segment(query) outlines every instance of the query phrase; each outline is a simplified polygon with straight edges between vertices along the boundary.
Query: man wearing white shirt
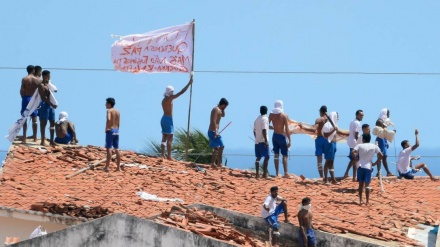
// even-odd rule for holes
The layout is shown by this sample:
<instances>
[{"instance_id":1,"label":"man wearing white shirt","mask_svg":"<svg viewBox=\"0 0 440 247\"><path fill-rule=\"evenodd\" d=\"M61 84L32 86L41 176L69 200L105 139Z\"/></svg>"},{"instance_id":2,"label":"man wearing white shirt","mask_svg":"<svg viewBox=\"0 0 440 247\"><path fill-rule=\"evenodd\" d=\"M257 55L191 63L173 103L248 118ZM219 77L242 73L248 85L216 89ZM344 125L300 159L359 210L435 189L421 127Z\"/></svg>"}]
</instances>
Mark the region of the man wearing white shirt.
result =
<instances>
[{"instance_id":1,"label":"man wearing white shirt","mask_svg":"<svg viewBox=\"0 0 440 247\"><path fill-rule=\"evenodd\" d=\"M256 174L256 178L259 178L259 166L261 157L264 157L263 166L263 178L267 178L267 170L269 158L270 157L269 152L268 134L269 126L269 120L267 114L268 108L265 106L260 106L260 116L255 120L254 125L255 149L256 162L255 163Z\"/></svg>"},{"instance_id":2,"label":"man wearing white shirt","mask_svg":"<svg viewBox=\"0 0 440 247\"><path fill-rule=\"evenodd\" d=\"M369 202L370 187L369 186L371 181L372 167L378 164L383 156L381 152L379 147L373 144L369 143L371 139L371 134L363 134L362 137L363 143L358 145L352 149L351 157L359 163L359 168L357 168L357 179L359 183L359 187L358 189L359 193L360 205L363 203L362 198L363 189L365 186L366 202L367 206ZM377 158L376 162L372 163L375 154L377 154Z\"/></svg>"},{"instance_id":3,"label":"man wearing white shirt","mask_svg":"<svg viewBox=\"0 0 440 247\"><path fill-rule=\"evenodd\" d=\"M411 146L409 141L407 140L402 141L401 144L403 150L399 153L397 165L398 169L399 175L407 179L412 179L414 178L414 174L416 173L421 169L423 169L431 179L433 181L439 180L435 178L434 178L431 173L426 164L422 163L418 164L413 168L412 166L412 162L411 161L415 158L410 156L412 152L413 151L419 147L418 131L419 130L415 129L415 136L416 138L415 145Z\"/></svg>"},{"instance_id":4,"label":"man wearing white shirt","mask_svg":"<svg viewBox=\"0 0 440 247\"><path fill-rule=\"evenodd\" d=\"M353 167L353 182L357 181L356 180L356 173L357 163L355 159L353 158L351 154L353 149L357 144L357 142L360 137L361 126L360 121L362 121L364 114L362 110L357 110L355 116L356 114L356 118L350 123L349 134L349 136L347 140L347 143L350 149L350 152L348 156L350 160L343 178L349 177L348 173L349 173L350 168Z\"/></svg>"},{"instance_id":5,"label":"man wearing white shirt","mask_svg":"<svg viewBox=\"0 0 440 247\"><path fill-rule=\"evenodd\" d=\"M277 246L277 238L275 237L279 235L278 228L279 230L278 217L281 213L284 213L285 223L290 223L288 219L287 208L286 200L278 196L278 186L274 186L270 188L270 194L266 198L262 206L261 215L266 221L273 230L274 230L273 235L273 241L274 246ZM277 201L279 203L277 206Z\"/></svg>"}]
</instances>

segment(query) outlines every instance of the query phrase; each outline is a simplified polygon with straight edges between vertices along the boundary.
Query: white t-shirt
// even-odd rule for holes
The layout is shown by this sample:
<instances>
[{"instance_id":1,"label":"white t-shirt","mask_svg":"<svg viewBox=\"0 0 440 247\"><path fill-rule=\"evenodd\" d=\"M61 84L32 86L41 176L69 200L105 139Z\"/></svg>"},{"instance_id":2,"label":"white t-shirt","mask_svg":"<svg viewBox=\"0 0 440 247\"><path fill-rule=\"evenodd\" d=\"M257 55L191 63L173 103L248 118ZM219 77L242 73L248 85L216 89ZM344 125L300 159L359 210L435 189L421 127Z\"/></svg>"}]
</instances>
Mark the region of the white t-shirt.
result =
<instances>
[{"instance_id":1,"label":"white t-shirt","mask_svg":"<svg viewBox=\"0 0 440 247\"><path fill-rule=\"evenodd\" d=\"M369 143L361 143L363 144L359 144L353 149L358 152L359 158L359 166L362 168L371 169L372 167L372 161L374 157L374 155L380 152L380 148L377 146L373 144Z\"/></svg>"},{"instance_id":2,"label":"white t-shirt","mask_svg":"<svg viewBox=\"0 0 440 247\"><path fill-rule=\"evenodd\" d=\"M347 141L349 148L353 148L357 145L357 141L355 138L355 133L358 132L359 134L359 135L358 139L362 139L360 132L361 132L361 125L359 120L355 119L350 124L349 131L349 135Z\"/></svg>"},{"instance_id":3,"label":"white t-shirt","mask_svg":"<svg viewBox=\"0 0 440 247\"><path fill-rule=\"evenodd\" d=\"M275 211L276 207L277 198L274 198L269 194L266 198L264 202L264 206L265 204L269 209L269 211L265 211L267 210L262 205L261 215L264 219L265 218L269 216Z\"/></svg>"},{"instance_id":4,"label":"white t-shirt","mask_svg":"<svg viewBox=\"0 0 440 247\"><path fill-rule=\"evenodd\" d=\"M411 146L403 150L399 153L397 165L399 173L406 173L410 171L410 156L412 152L412 148Z\"/></svg>"},{"instance_id":5,"label":"white t-shirt","mask_svg":"<svg viewBox=\"0 0 440 247\"><path fill-rule=\"evenodd\" d=\"M269 120L267 116L268 115L261 115L255 120L254 125L254 130L256 134L255 138L255 142L256 144L260 143L264 143L265 141L262 131L264 129L266 129L266 136L267 140L269 140L268 136L269 128Z\"/></svg>"}]
</instances>

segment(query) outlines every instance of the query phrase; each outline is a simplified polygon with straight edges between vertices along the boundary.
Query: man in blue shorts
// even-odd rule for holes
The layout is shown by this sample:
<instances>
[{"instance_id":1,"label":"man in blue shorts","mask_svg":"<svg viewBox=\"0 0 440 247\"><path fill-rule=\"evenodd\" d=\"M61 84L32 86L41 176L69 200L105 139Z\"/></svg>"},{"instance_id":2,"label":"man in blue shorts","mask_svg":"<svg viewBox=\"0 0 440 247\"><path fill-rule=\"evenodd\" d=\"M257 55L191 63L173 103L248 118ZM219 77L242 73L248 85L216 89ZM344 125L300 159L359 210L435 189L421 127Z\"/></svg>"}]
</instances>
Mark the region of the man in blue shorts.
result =
<instances>
[{"instance_id":1,"label":"man in blue shorts","mask_svg":"<svg viewBox=\"0 0 440 247\"><path fill-rule=\"evenodd\" d=\"M326 138L324 138L322 133L322 129L324 125L327 121L327 107L323 104L319 110L320 117L315 120L315 123L314 128L308 128L303 125L299 124L300 128L305 129L303 130L309 131L317 135L317 137L315 140L315 155L317 158L317 166L320 177L323 178L323 167L322 163L324 151L327 142Z\"/></svg>"},{"instance_id":2,"label":"man in blue shorts","mask_svg":"<svg viewBox=\"0 0 440 247\"><path fill-rule=\"evenodd\" d=\"M385 137L383 138L377 137L375 141L376 144L380 149L383 155L382 160L382 162L387 173L387 176L395 176L390 171L388 167L387 156L387 150L389 147L388 141ZM385 108L381 110L379 117L376 122L376 126L386 129L387 125L386 120L389 120L390 113L389 109ZM378 166L378 172L376 176L379 177L379 174L381 170L381 163L379 163Z\"/></svg>"},{"instance_id":3,"label":"man in blue shorts","mask_svg":"<svg viewBox=\"0 0 440 247\"><path fill-rule=\"evenodd\" d=\"M360 121L362 121L364 114L362 110L357 110L355 114L356 118L352 121L351 121L349 129L349 136L347 140L347 145L348 145L350 149L348 157L350 161L349 162L347 166L346 171L344 175L344 178L349 177L348 172L349 174L349 170L353 167L353 177L351 181L356 182L357 163L355 159L353 159L351 154L354 147L359 143L360 143L359 139L361 138L360 136L361 126Z\"/></svg>"},{"instance_id":4,"label":"man in blue shorts","mask_svg":"<svg viewBox=\"0 0 440 247\"><path fill-rule=\"evenodd\" d=\"M43 78L42 82L38 85L38 91L42 101L40 107L39 111L40 127L41 137L41 141L40 145L45 146L45 140L46 142L45 134L45 130L48 119L50 123L50 145L56 145L54 141L55 123L55 109L58 107L52 103L50 99L51 93L50 89L48 86L49 81L51 76L49 70L44 70L42 73Z\"/></svg>"},{"instance_id":5,"label":"man in blue shorts","mask_svg":"<svg viewBox=\"0 0 440 247\"><path fill-rule=\"evenodd\" d=\"M369 186L371 181L372 167L378 164L383 156L378 147L370 142L372 136L368 134L363 134L362 137L363 143L355 146L352 151L351 155L354 160L359 163L359 167L357 170L357 179L359 183L358 189L359 193L360 205L363 203L362 198L362 194L365 186L366 201L366 205L370 204L369 203L370 188ZM376 162L372 163L375 154L377 154L377 158Z\"/></svg>"},{"instance_id":6,"label":"man in blue shorts","mask_svg":"<svg viewBox=\"0 0 440 247\"><path fill-rule=\"evenodd\" d=\"M27 71L28 75L22 79L20 91L21 98L22 98L21 102L21 106L20 115L24 113L33 95L37 89L40 83L38 79L33 75L35 71L35 67L31 65L27 66ZM32 129L33 133L32 137L34 142L38 141L37 140L37 115L38 111L36 110L30 114L32 122ZM22 144L26 143L27 138L26 134L27 130L27 121L25 121L23 125L23 131Z\"/></svg>"},{"instance_id":7,"label":"man in blue shorts","mask_svg":"<svg viewBox=\"0 0 440 247\"><path fill-rule=\"evenodd\" d=\"M255 120L254 125L255 149L256 162L255 163L256 174L256 178L259 178L259 169L260 161L261 157L264 157L263 166L263 173L262 177L267 178L267 172L269 157L269 146L268 139L269 121L267 115L268 110L266 106L260 106L260 116Z\"/></svg>"},{"instance_id":8,"label":"man in blue shorts","mask_svg":"<svg viewBox=\"0 0 440 247\"><path fill-rule=\"evenodd\" d=\"M115 102L115 98L107 98L105 106L107 110L106 119L106 125L105 132L106 136L105 141L105 146L107 155L106 158L106 164L103 170L108 173L109 167L112 154L110 149L113 147L115 151L117 163L117 167L116 171L121 171L120 161L119 142L120 115L120 112L114 108Z\"/></svg>"},{"instance_id":9,"label":"man in blue shorts","mask_svg":"<svg viewBox=\"0 0 440 247\"><path fill-rule=\"evenodd\" d=\"M222 160L222 156L224 148L224 143L223 145L222 139L218 131L219 129L220 121L222 117L225 117L225 110L229 103L225 98L222 98L217 106L212 109L210 117L210 123L208 133L209 142L209 146L213 149L211 164L214 167L223 167Z\"/></svg>"},{"instance_id":10,"label":"man in blue shorts","mask_svg":"<svg viewBox=\"0 0 440 247\"><path fill-rule=\"evenodd\" d=\"M412 162L410 162L416 158L410 156L412 152L413 151L419 147L418 131L416 128L415 133L416 138L415 145L411 146L409 141L407 140L402 141L401 144L403 150L399 153L397 165L399 173L399 177L400 176L407 179L412 179L414 178L414 174L416 173L421 169L423 169L427 175L431 178L432 181L436 181L439 180L434 177L433 176L425 163L422 163L418 164L414 167L412 166Z\"/></svg>"},{"instance_id":11,"label":"man in blue shorts","mask_svg":"<svg viewBox=\"0 0 440 247\"><path fill-rule=\"evenodd\" d=\"M278 186L274 186L270 188L270 194L266 198L262 206L261 215L272 229L273 231L273 246L277 246L278 239L276 238L280 235L279 230L278 216L284 212L285 223L290 223L288 219L287 204L286 200L278 196ZM279 203L277 206L277 201Z\"/></svg>"},{"instance_id":12,"label":"man in blue shorts","mask_svg":"<svg viewBox=\"0 0 440 247\"><path fill-rule=\"evenodd\" d=\"M279 170L279 158L280 150L283 157L284 178L292 178L288 172L288 150L291 145L290 132L289 134L288 122L289 118L287 114L284 113L283 104L282 100L277 100L274 104L274 108L269 116L269 124L273 122L273 128L271 125L270 128L274 130L272 139L274 155L274 159L276 174L277 177L280 177Z\"/></svg>"},{"instance_id":13,"label":"man in blue shorts","mask_svg":"<svg viewBox=\"0 0 440 247\"><path fill-rule=\"evenodd\" d=\"M307 198L303 198L301 203L300 210L297 215L300 229L299 230L299 243L301 247L315 247L317 243L312 221L313 221L313 216L311 208L312 207L311 200L310 198L306 197Z\"/></svg>"},{"instance_id":14,"label":"man in blue shorts","mask_svg":"<svg viewBox=\"0 0 440 247\"><path fill-rule=\"evenodd\" d=\"M74 124L69 119L68 121L68 116L67 112L62 111L59 115L59 119L55 124L56 135L55 142L61 144L70 144L68 143L76 144L78 141L76 137L76 133Z\"/></svg>"},{"instance_id":15,"label":"man in blue shorts","mask_svg":"<svg viewBox=\"0 0 440 247\"><path fill-rule=\"evenodd\" d=\"M161 119L162 137L161 148L162 158L170 160L174 160L171 155L172 149L172 144L174 131L173 118L173 100L184 94L193 81L192 73L190 79L188 83L181 91L174 95L174 88L171 86L167 86L164 94L164 98L162 101L163 115ZM165 145L167 148L167 156L165 156Z\"/></svg>"}]
</instances>

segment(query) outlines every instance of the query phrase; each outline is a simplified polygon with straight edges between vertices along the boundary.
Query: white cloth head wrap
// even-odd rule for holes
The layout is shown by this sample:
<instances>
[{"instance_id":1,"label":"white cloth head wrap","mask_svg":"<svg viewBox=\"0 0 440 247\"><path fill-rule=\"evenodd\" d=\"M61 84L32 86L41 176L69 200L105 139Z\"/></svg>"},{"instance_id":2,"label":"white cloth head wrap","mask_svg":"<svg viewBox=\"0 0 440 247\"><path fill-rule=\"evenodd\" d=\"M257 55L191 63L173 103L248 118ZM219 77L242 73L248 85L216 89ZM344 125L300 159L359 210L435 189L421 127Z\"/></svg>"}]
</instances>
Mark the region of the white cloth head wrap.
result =
<instances>
[{"instance_id":1,"label":"white cloth head wrap","mask_svg":"<svg viewBox=\"0 0 440 247\"><path fill-rule=\"evenodd\" d=\"M167 86L164 94L164 97L168 97L172 95L173 95L174 91L174 87L172 86Z\"/></svg>"},{"instance_id":2,"label":"white cloth head wrap","mask_svg":"<svg viewBox=\"0 0 440 247\"><path fill-rule=\"evenodd\" d=\"M274 105L274 109L272 111L273 114L279 114L284 112L283 107L283 102L284 101L278 100L276 101L275 101Z\"/></svg>"},{"instance_id":3,"label":"white cloth head wrap","mask_svg":"<svg viewBox=\"0 0 440 247\"><path fill-rule=\"evenodd\" d=\"M301 211L303 209L309 211L307 210L311 210L312 205L310 202L308 205L304 206L301 204L299 206L299 211Z\"/></svg>"},{"instance_id":4,"label":"white cloth head wrap","mask_svg":"<svg viewBox=\"0 0 440 247\"><path fill-rule=\"evenodd\" d=\"M383 108L380 112L379 116L378 118L382 120L386 127L387 126L392 125L394 128L394 124L391 121L389 117L388 119L388 110L387 108Z\"/></svg>"},{"instance_id":5,"label":"white cloth head wrap","mask_svg":"<svg viewBox=\"0 0 440 247\"><path fill-rule=\"evenodd\" d=\"M332 132L334 128L330 122L331 121L329 121L325 123L322 129L322 133L328 133ZM338 127L338 119L337 112L332 112L329 114L329 118L333 123L335 127ZM336 131L333 133L327 138L329 143L331 142L336 134Z\"/></svg>"},{"instance_id":6,"label":"white cloth head wrap","mask_svg":"<svg viewBox=\"0 0 440 247\"><path fill-rule=\"evenodd\" d=\"M67 112L63 111L64 112L60 112L59 115L59 121L56 122L61 123L67 120L68 116Z\"/></svg>"}]
</instances>

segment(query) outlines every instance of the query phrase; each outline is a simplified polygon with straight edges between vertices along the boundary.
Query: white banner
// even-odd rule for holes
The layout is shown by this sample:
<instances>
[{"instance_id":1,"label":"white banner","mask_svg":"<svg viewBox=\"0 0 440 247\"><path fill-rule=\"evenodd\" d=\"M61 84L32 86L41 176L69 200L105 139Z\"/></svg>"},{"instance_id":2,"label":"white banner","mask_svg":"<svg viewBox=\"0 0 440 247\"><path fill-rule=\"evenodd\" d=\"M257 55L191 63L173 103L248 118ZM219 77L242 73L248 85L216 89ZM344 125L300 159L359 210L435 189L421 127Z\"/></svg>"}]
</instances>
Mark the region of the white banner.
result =
<instances>
[{"instance_id":1,"label":"white banner","mask_svg":"<svg viewBox=\"0 0 440 247\"><path fill-rule=\"evenodd\" d=\"M111 56L115 70L126 72L139 73L160 73L179 72L188 73L192 71L193 41L193 23L170 27L141 34L123 36L111 46Z\"/></svg>"},{"instance_id":2,"label":"white banner","mask_svg":"<svg viewBox=\"0 0 440 247\"><path fill-rule=\"evenodd\" d=\"M5 137L11 142L13 142L20 131L25 122L30 115L37 109L41 102L41 98L38 92L37 88L23 113L20 119L17 120L10 129L9 128L8 135ZM52 104L57 105L58 105L57 101L54 96L52 92L50 94L50 100Z\"/></svg>"}]
</instances>

